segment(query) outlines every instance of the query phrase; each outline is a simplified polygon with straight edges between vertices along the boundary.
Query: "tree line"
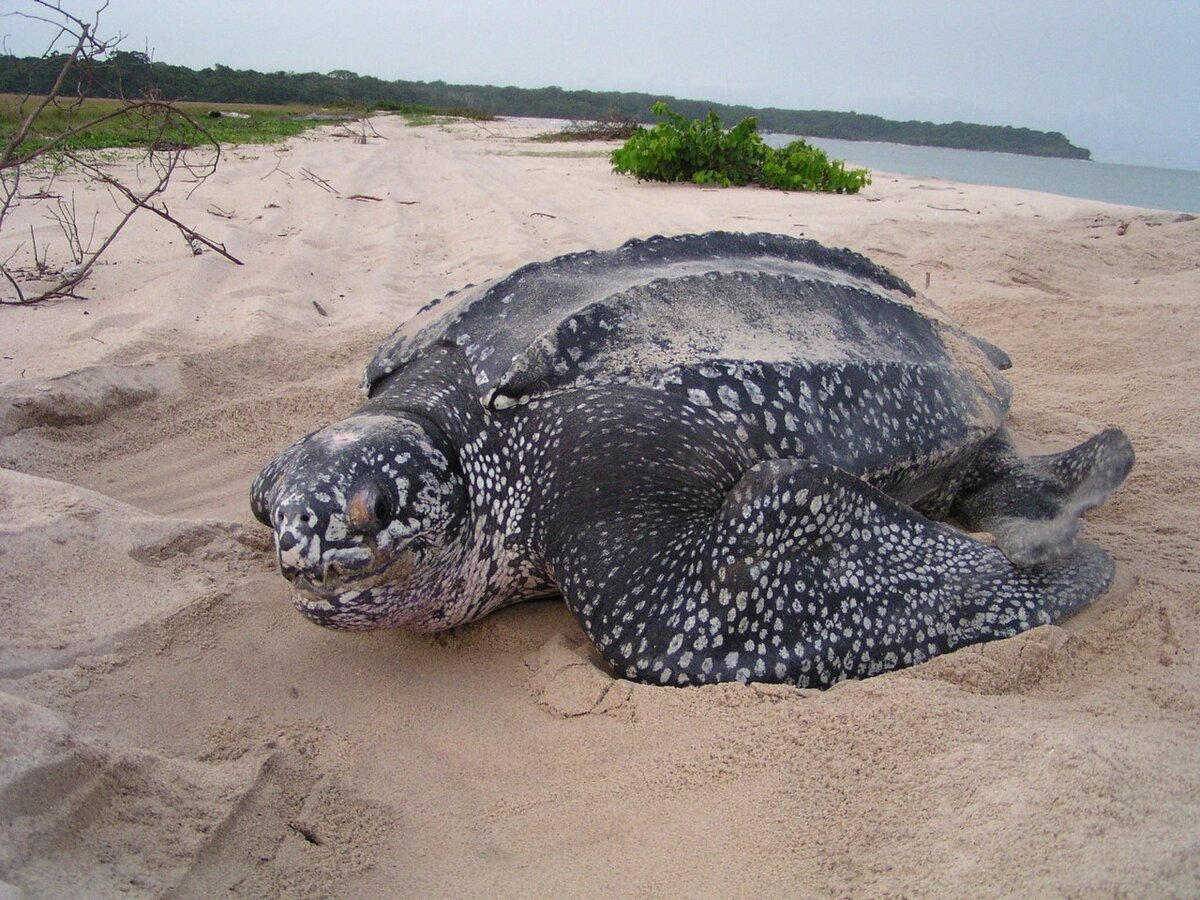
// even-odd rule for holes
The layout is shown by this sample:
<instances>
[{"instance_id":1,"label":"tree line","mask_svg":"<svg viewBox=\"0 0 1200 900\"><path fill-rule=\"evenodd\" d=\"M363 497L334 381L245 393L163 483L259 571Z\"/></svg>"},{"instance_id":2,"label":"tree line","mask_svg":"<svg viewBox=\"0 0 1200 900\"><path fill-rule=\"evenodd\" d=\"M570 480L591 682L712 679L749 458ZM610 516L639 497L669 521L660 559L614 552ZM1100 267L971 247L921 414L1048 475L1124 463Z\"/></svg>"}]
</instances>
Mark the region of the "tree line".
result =
<instances>
[{"instance_id":1,"label":"tree line","mask_svg":"<svg viewBox=\"0 0 1200 900\"><path fill-rule=\"evenodd\" d=\"M91 96L156 97L172 100L223 103L420 106L432 109L473 109L488 114L590 120L615 112L643 122L652 122L651 107L661 100L686 117L703 118L710 109L727 122L754 116L761 130L812 137L1005 152L1037 156L1090 159L1090 150L1073 145L1063 134L1018 127L955 122L897 121L855 112L758 108L644 93L567 90L554 86L532 89L507 86L449 84L442 81L389 81L340 69L328 73L238 70L220 64L199 70L153 61L140 52L116 51L75 74ZM64 62L55 56L22 58L0 55L0 93L46 93Z\"/></svg>"}]
</instances>

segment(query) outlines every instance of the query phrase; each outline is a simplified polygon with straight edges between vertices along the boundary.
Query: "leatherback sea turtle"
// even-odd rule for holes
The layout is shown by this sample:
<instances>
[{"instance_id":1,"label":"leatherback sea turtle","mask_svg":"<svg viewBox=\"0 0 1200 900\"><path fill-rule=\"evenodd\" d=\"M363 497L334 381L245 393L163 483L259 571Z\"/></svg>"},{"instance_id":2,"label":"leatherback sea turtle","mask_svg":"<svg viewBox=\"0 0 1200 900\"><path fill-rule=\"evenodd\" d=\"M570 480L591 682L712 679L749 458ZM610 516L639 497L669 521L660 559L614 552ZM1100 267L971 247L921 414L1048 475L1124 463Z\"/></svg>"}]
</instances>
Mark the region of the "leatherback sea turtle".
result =
<instances>
[{"instance_id":1,"label":"leatherback sea turtle","mask_svg":"<svg viewBox=\"0 0 1200 900\"><path fill-rule=\"evenodd\" d=\"M367 399L350 417L303 437L263 469L250 491L254 514L274 529L280 568L294 586L298 609L313 622L345 630L397 626L428 632L467 623L515 601L558 593L618 676L671 685L758 680L820 686L915 664L933 655L1063 618L1105 591L1113 575L1110 556L1078 537L1080 513L1104 502L1133 466L1133 450L1123 432L1112 428L1058 455L1020 457L1002 424L1010 402L1004 351L966 333L904 281L858 254L782 235L713 233L630 241L614 251L568 254L429 304L385 342L364 372Z\"/></svg>"}]
</instances>

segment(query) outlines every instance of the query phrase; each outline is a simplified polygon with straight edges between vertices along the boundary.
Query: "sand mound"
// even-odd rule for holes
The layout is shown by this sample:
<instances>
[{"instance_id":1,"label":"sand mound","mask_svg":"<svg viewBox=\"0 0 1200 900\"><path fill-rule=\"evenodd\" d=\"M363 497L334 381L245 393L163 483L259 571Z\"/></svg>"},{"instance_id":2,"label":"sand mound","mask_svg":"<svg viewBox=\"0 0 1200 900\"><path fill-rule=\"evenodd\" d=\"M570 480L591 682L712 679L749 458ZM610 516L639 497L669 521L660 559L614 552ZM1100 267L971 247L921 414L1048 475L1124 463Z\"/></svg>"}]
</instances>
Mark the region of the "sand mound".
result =
<instances>
[{"instance_id":1,"label":"sand mound","mask_svg":"<svg viewBox=\"0 0 1200 900\"><path fill-rule=\"evenodd\" d=\"M192 254L159 223L137 220L77 300L0 312L0 875L0 892L42 896L910 895L1200 894L1200 681L1196 649L1200 633L1200 366L1194 348L1200 329L1200 220L1037 194L883 175L861 196L831 197L634 183L609 173L602 144L550 148L517 140L539 127L509 123L412 128L387 117L366 146L310 134L281 152L243 147L199 190L181 184L170 208L228 245L247 265ZM1010 352L1016 399L1011 424L1032 450L1063 450L1111 423L1128 429L1139 457L1129 483L1087 522L1087 535L1118 557L1118 585L1073 620L825 693L764 686L660 689L612 679L559 602L530 602L446 635L336 634L312 627L295 614L245 497L257 467L300 434L348 411L372 348L427 299L560 252L617 246L629 237L719 228L799 234L866 253L926 292L967 328ZM53 246L53 228L33 200L13 211L13 234L39 229L39 246ZM303 168L330 181L337 195L300 176Z\"/></svg>"},{"instance_id":2,"label":"sand mound","mask_svg":"<svg viewBox=\"0 0 1200 900\"><path fill-rule=\"evenodd\" d=\"M264 546L262 536L237 523L174 520L157 517L94 492L49 480L0 469L0 552L5 557L7 575L0 587L0 612L3 616L5 644L0 672L12 676L37 667L36 659L64 661L76 644L94 651L115 636L136 626L171 615L193 598L218 589L211 573L216 569L243 569L259 564ZM100 585L121 586L116 597L110 597Z\"/></svg>"},{"instance_id":3,"label":"sand mound","mask_svg":"<svg viewBox=\"0 0 1200 900\"><path fill-rule=\"evenodd\" d=\"M352 795L338 778L321 774L301 738L223 757L214 751L198 762L76 739L64 721L48 710L0 692L4 760L0 773L0 801L5 808L6 828L0 840L0 864L6 872L19 871L20 886L32 896L100 896L128 892L203 897L230 886L244 896L322 892L322 887L365 871L392 817Z\"/></svg>"},{"instance_id":4,"label":"sand mound","mask_svg":"<svg viewBox=\"0 0 1200 900\"><path fill-rule=\"evenodd\" d=\"M0 384L0 437L8 437L23 429L38 426L58 427L99 422L116 412L146 401L178 387L178 361L166 360L137 366L94 366L49 379L32 379Z\"/></svg>"}]
</instances>

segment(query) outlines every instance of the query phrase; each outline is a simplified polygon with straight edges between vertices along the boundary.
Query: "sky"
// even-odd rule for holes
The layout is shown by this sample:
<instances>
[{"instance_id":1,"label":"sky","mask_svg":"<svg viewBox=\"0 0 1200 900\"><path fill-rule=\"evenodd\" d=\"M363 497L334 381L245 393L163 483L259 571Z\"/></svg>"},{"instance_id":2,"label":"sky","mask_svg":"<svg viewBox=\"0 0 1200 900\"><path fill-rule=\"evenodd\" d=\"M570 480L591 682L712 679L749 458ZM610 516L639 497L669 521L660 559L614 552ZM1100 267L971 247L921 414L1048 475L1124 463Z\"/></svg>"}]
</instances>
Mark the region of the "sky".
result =
<instances>
[{"instance_id":1,"label":"sky","mask_svg":"<svg viewBox=\"0 0 1200 900\"><path fill-rule=\"evenodd\" d=\"M380 78L579 89L640 91L755 106L854 111L898 119L964 121L1059 131L1100 161L1200 170L1200 0L835 0L708 0L646 2L562 0L336 0L112 0L100 17L100 35L124 34L122 49L149 52L155 60L199 68L217 64L268 71L351 71ZM4 48L18 55L39 54L49 35L45 26L9 15L0 20ZM102 2L62 1L65 7L88 17ZM31 9L29 0L0 0L0 10Z\"/></svg>"}]
</instances>

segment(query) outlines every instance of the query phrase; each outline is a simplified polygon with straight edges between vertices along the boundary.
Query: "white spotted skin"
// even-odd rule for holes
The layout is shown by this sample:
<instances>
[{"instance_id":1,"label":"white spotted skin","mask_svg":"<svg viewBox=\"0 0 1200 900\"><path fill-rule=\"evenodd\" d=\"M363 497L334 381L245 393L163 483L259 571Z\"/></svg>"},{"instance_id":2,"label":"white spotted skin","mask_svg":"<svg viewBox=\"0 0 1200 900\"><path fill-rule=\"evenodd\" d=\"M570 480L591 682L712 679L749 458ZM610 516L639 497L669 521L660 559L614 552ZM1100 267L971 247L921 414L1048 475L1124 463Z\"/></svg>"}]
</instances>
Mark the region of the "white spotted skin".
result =
<instances>
[{"instance_id":1,"label":"white spotted skin","mask_svg":"<svg viewBox=\"0 0 1200 900\"><path fill-rule=\"evenodd\" d=\"M251 491L256 516L275 527L280 566L297 587L297 606L316 623L350 629L396 626L431 631L471 622L506 604L558 591L613 671L623 677L661 685L767 681L822 687L919 663L932 655L1060 619L1101 594L1112 576L1111 558L1077 539L1080 513L1102 503L1126 476L1134 458L1125 436L1114 429L1062 455L1022 460L1002 427L1011 394L994 365L1004 352L970 338L894 276L853 254L779 236L715 234L635 241L607 254L582 253L524 267L505 279L430 305L386 342L366 370L370 399L349 419L302 439L265 468ZM950 515L972 530L995 530L996 547L931 519ZM760 342L765 327L779 346L759 359L738 350Z\"/></svg>"}]
</instances>

